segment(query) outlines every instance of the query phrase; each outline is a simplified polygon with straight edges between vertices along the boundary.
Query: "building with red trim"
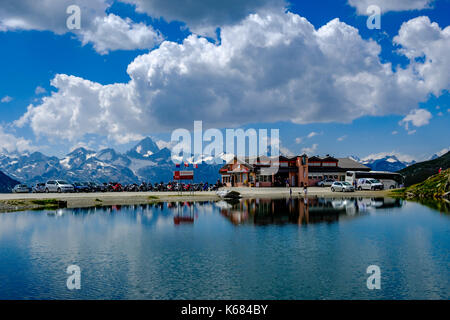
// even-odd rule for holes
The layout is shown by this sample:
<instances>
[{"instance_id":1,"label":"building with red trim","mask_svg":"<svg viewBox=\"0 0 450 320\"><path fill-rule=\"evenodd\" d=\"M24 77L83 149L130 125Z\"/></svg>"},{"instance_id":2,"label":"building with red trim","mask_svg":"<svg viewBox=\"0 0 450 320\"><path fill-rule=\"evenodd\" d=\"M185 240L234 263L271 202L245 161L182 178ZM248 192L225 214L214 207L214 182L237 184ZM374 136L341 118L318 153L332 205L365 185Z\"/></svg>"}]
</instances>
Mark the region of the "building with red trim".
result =
<instances>
[{"instance_id":1,"label":"building with red trim","mask_svg":"<svg viewBox=\"0 0 450 320\"><path fill-rule=\"evenodd\" d=\"M347 171L371 171L370 168L350 158L335 158L328 155L324 157L313 156L308 159L308 176L309 186L314 186L320 181L327 179L331 179L337 181L345 181L345 175Z\"/></svg>"},{"instance_id":2,"label":"building with red trim","mask_svg":"<svg viewBox=\"0 0 450 320\"><path fill-rule=\"evenodd\" d=\"M225 165L219 171L224 185L228 187L241 187L245 186L254 187L287 187L285 186L297 187L302 186L308 183L308 158L305 154L301 156L287 157L281 156L277 158L265 158L261 157L250 159L241 160L236 157Z\"/></svg>"},{"instance_id":3,"label":"building with red trim","mask_svg":"<svg viewBox=\"0 0 450 320\"><path fill-rule=\"evenodd\" d=\"M350 158L337 158L329 156L323 157L314 156L309 158L305 155L290 157L280 156L278 159L278 169L275 173L268 170L270 165L267 159L257 158L250 162L248 158L241 160L236 157L225 165L219 171L224 185L228 187L241 187L245 186L254 187L301 187L305 185L314 186L320 181L327 179L332 179L338 181L345 181L345 175L347 171L370 171L370 168Z\"/></svg>"}]
</instances>

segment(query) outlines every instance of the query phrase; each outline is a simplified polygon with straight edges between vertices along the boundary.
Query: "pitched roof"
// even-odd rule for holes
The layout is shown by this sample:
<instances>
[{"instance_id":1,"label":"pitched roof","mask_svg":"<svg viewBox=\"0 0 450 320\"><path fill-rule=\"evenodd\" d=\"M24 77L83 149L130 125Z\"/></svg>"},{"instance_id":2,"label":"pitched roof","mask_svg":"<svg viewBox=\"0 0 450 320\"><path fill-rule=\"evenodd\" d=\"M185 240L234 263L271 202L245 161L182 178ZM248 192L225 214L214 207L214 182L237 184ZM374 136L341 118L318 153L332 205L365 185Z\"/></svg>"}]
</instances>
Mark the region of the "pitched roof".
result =
<instances>
[{"instance_id":1,"label":"pitched roof","mask_svg":"<svg viewBox=\"0 0 450 320\"><path fill-rule=\"evenodd\" d=\"M346 169L355 169L370 170L370 168L352 159L348 158L337 158L338 160L338 167Z\"/></svg>"}]
</instances>

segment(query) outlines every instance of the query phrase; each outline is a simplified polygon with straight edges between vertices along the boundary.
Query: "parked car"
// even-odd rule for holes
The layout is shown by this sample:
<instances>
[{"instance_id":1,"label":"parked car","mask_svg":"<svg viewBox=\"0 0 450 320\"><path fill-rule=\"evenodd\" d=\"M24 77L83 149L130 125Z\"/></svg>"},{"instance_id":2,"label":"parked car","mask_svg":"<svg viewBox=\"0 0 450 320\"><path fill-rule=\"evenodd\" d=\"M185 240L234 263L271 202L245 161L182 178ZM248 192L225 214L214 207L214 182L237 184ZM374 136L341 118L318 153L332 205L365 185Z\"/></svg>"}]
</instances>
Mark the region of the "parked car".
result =
<instances>
[{"instance_id":1,"label":"parked car","mask_svg":"<svg viewBox=\"0 0 450 320\"><path fill-rule=\"evenodd\" d=\"M322 187L331 186L335 180L331 179L324 179L326 180L319 181L317 184L317 186Z\"/></svg>"},{"instance_id":2,"label":"parked car","mask_svg":"<svg viewBox=\"0 0 450 320\"><path fill-rule=\"evenodd\" d=\"M12 190L13 193L29 193L30 191L30 190L27 185L21 184L19 184L15 186Z\"/></svg>"},{"instance_id":3,"label":"parked car","mask_svg":"<svg viewBox=\"0 0 450 320\"><path fill-rule=\"evenodd\" d=\"M56 192L60 193L65 192L74 192L74 186L63 180L50 180L46 182L45 188L45 192L47 193L52 192Z\"/></svg>"},{"instance_id":4,"label":"parked car","mask_svg":"<svg viewBox=\"0 0 450 320\"><path fill-rule=\"evenodd\" d=\"M358 179L357 186L358 190L383 190L384 188L384 186L379 180L371 178L360 178L362 179Z\"/></svg>"},{"instance_id":5,"label":"parked car","mask_svg":"<svg viewBox=\"0 0 450 320\"><path fill-rule=\"evenodd\" d=\"M44 193L45 191L45 185L47 184L43 183L38 183L32 187L32 193Z\"/></svg>"},{"instance_id":6,"label":"parked car","mask_svg":"<svg viewBox=\"0 0 450 320\"><path fill-rule=\"evenodd\" d=\"M332 184L331 189L332 192L338 191L345 192L354 192L355 190L353 186L348 182L343 181L341 182L340 182L337 181Z\"/></svg>"},{"instance_id":7,"label":"parked car","mask_svg":"<svg viewBox=\"0 0 450 320\"><path fill-rule=\"evenodd\" d=\"M90 192L91 190L90 185L89 187L88 183L81 182L77 182L73 184L74 190L76 192Z\"/></svg>"},{"instance_id":8,"label":"parked car","mask_svg":"<svg viewBox=\"0 0 450 320\"><path fill-rule=\"evenodd\" d=\"M91 190L91 192L106 192L107 188L106 186L102 184L98 184L94 182L89 182L88 184Z\"/></svg>"}]
</instances>

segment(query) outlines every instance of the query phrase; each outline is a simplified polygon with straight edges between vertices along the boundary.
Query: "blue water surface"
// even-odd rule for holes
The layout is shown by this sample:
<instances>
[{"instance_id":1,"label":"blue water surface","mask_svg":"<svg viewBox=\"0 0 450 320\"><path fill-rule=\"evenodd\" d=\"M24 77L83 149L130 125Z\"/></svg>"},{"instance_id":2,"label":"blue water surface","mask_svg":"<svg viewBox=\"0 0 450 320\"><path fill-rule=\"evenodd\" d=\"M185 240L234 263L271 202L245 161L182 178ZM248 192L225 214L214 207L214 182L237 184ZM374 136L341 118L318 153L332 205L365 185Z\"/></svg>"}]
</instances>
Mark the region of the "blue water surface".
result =
<instances>
[{"instance_id":1,"label":"blue water surface","mask_svg":"<svg viewBox=\"0 0 450 320\"><path fill-rule=\"evenodd\" d=\"M158 203L140 206L125 206L0 213L0 299L450 299L450 216L417 203L384 198L370 199L319 199L247 199L230 203L222 201L212 202ZM65 271L70 264L81 268L81 290L69 290L65 284L69 275ZM369 290L366 284L369 275L366 271L369 265L378 265L381 271L381 289Z\"/></svg>"}]
</instances>

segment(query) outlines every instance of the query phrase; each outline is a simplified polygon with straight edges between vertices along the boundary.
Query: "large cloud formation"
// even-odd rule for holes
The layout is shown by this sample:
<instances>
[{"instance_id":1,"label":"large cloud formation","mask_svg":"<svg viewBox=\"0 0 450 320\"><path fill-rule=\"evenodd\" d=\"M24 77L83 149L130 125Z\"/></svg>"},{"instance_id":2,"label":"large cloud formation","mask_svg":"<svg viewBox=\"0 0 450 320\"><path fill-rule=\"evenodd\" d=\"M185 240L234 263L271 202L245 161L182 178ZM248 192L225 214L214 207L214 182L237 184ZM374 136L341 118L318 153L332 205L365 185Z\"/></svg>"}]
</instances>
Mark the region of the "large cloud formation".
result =
<instances>
[{"instance_id":1,"label":"large cloud formation","mask_svg":"<svg viewBox=\"0 0 450 320\"><path fill-rule=\"evenodd\" d=\"M30 124L36 134L75 140L88 133L104 135L122 142L132 139L133 135L145 134L181 127L191 127L194 120L203 120L206 127L236 126L251 122L292 121L296 123L327 122L348 122L366 115L407 114L432 93L438 95L450 86L449 75L450 57L445 53L450 51L450 27L443 29L425 17L416 18L403 24L395 41L401 53L410 59L410 65L395 71L390 63L382 63L379 58L380 46L373 41L362 39L357 29L335 19L317 30L304 18L292 13L250 14L241 23L221 28L221 44L213 44L203 37L191 35L180 44L168 41L163 42L159 48L137 57L127 68L131 80L127 83L103 85L69 75L58 75L51 81L56 90L39 105L30 105L25 115L17 121L18 125Z\"/></svg>"},{"instance_id":2,"label":"large cloud formation","mask_svg":"<svg viewBox=\"0 0 450 320\"><path fill-rule=\"evenodd\" d=\"M74 32L83 44L92 43L95 49L101 54L105 54L112 50L121 50L150 49L161 41L161 35L151 27L141 23L135 23L129 19L125 19L113 14L105 14L112 2L105 0L44 0L40 1L30 0L2 0L0 8L0 31L30 30L51 31L57 34L63 34L69 32ZM66 23L69 16L66 11L70 5L76 5L80 7L81 17L81 30L68 30Z\"/></svg>"}]
</instances>

